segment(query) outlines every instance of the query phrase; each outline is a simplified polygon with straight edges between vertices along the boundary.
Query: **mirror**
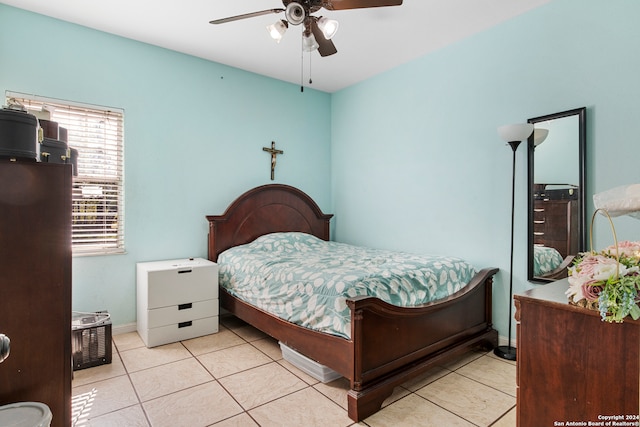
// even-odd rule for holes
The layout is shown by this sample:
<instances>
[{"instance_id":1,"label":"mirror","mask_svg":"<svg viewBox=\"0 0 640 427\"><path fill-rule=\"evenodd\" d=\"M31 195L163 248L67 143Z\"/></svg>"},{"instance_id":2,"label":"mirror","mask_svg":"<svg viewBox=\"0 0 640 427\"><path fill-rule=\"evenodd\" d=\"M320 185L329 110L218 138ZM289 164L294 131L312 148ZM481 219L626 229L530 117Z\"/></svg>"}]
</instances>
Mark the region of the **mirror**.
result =
<instances>
[{"instance_id":1,"label":"mirror","mask_svg":"<svg viewBox=\"0 0 640 427\"><path fill-rule=\"evenodd\" d=\"M568 267L577 253L585 250L586 233L585 228L585 159L586 137L586 107L571 110L529 119L528 122L534 124L534 131L528 141L528 280L536 282L549 282L566 277Z\"/></svg>"}]
</instances>

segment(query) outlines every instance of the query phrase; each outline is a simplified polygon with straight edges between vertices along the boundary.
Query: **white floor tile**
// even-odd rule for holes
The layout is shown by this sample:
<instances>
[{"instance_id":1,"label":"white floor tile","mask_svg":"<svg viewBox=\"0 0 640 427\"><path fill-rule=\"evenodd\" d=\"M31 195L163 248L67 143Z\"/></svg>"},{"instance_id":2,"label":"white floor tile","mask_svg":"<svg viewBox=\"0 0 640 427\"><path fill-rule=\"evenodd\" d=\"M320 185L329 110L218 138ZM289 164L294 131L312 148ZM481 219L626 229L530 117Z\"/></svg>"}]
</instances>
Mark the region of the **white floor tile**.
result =
<instances>
[{"instance_id":1,"label":"white floor tile","mask_svg":"<svg viewBox=\"0 0 640 427\"><path fill-rule=\"evenodd\" d=\"M150 349L145 347L137 332L114 336L113 363L74 372L73 391L73 427L106 426L161 427L166 426L215 427L258 426L366 426L373 427L394 426L490 426L515 427L515 363L504 361L485 352L471 352L398 387L379 412L359 423L354 423L348 418L346 393L350 383L344 378L328 384L323 384L305 374L283 359L277 342L237 319L225 318L219 333Z\"/></svg>"}]
</instances>

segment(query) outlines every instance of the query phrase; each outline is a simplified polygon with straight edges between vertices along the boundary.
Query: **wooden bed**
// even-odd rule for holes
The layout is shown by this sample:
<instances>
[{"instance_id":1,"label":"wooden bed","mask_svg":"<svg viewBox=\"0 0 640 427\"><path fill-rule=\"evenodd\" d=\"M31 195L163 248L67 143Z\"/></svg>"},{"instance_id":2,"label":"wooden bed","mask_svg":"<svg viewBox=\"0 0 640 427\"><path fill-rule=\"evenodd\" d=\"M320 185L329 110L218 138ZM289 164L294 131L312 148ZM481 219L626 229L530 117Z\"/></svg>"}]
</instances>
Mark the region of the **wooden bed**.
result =
<instances>
[{"instance_id":1,"label":"wooden bed","mask_svg":"<svg viewBox=\"0 0 640 427\"><path fill-rule=\"evenodd\" d=\"M347 301L351 314L351 340L303 328L283 320L238 299L220 287L220 305L236 316L297 351L339 373L350 381L348 396L348 416L355 421L359 421L378 411L386 398L390 396L395 387L439 364L474 347L482 347L488 351L497 345L498 335L492 327L492 279L498 268L480 270L467 287L445 299L418 307L405 308L393 306L373 297L357 297ZM207 216L209 223L208 254L209 260L216 261L219 254L228 248L250 242L262 235L274 232L296 231L308 233L329 241L329 223L332 215L324 214L310 197L296 188L280 184L271 184L254 188L241 195L229 206L224 214Z\"/></svg>"}]
</instances>

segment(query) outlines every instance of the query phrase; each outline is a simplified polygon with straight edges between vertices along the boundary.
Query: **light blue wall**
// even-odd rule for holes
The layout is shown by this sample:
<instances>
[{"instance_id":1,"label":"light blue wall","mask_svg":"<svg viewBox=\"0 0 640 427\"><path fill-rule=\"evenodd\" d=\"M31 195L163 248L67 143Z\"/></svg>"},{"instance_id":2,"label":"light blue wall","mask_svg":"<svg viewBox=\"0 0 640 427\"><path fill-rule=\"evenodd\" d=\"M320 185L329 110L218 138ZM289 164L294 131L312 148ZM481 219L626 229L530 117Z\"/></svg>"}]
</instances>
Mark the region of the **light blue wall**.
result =
<instances>
[{"instance_id":1,"label":"light blue wall","mask_svg":"<svg viewBox=\"0 0 640 427\"><path fill-rule=\"evenodd\" d=\"M503 337L507 335L512 150L497 137L497 126L583 106L587 106L588 195L624 184L639 182L640 134L640 57L637 53L640 40L640 2L633 0L557 0L473 37L334 94L332 98L332 194L334 204L336 239L346 242L429 253L443 253L463 256L479 267L492 266L501 268L494 285L494 323ZM535 286L527 281L526 149L523 143L517 152L514 287L516 293ZM620 239L640 239L640 221L621 217L615 220ZM613 243L607 222L596 222L595 247Z\"/></svg>"},{"instance_id":2,"label":"light blue wall","mask_svg":"<svg viewBox=\"0 0 640 427\"><path fill-rule=\"evenodd\" d=\"M547 183L562 184L571 184L575 186L579 186L580 171L579 166L579 116L574 115L540 123L536 123L535 127L546 129L550 132L543 142L535 148L534 183L539 184Z\"/></svg>"},{"instance_id":3,"label":"light blue wall","mask_svg":"<svg viewBox=\"0 0 640 427\"><path fill-rule=\"evenodd\" d=\"M135 322L135 262L190 257L206 257L207 214L220 214L242 191L270 182L270 156L261 150L274 140L285 153L277 159L276 181L301 188L317 201L323 210L330 211L330 95L309 89L301 93L299 87L225 66L37 15L0 4L0 92L14 91L93 104L120 107L125 109L126 255L73 258L73 309L83 311L109 309L115 326Z\"/></svg>"}]
</instances>

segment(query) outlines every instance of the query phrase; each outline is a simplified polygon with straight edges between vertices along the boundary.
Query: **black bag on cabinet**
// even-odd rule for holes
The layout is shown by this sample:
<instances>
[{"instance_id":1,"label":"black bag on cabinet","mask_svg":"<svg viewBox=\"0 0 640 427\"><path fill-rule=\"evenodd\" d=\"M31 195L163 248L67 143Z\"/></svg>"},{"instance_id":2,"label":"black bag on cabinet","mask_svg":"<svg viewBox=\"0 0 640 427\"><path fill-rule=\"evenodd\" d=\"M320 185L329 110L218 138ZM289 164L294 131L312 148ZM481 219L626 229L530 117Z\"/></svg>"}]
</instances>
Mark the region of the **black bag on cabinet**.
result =
<instances>
[{"instance_id":1,"label":"black bag on cabinet","mask_svg":"<svg viewBox=\"0 0 640 427\"><path fill-rule=\"evenodd\" d=\"M50 138L45 137L40 145L40 162L57 163L71 163L71 155L69 147L65 142Z\"/></svg>"},{"instance_id":2,"label":"black bag on cabinet","mask_svg":"<svg viewBox=\"0 0 640 427\"><path fill-rule=\"evenodd\" d=\"M73 148L69 148L70 152L70 163L72 164L73 172L72 171L73 176L78 176L78 150Z\"/></svg>"},{"instance_id":3,"label":"black bag on cabinet","mask_svg":"<svg viewBox=\"0 0 640 427\"><path fill-rule=\"evenodd\" d=\"M72 164L73 176L78 176L78 150L67 146L66 142L45 137L40 145L40 162L57 163Z\"/></svg>"},{"instance_id":4,"label":"black bag on cabinet","mask_svg":"<svg viewBox=\"0 0 640 427\"><path fill-rule=\"evenodd\" d=\"M36 162L38 155L37 120L35 116L23 110L12 108L2 108L0 111L0 157L21 158L30 159Z\"/></svg>"},{"instance_id":5,"label":"black bag on cabinet","mask_svg":"<svg viewBox=\"0 0 640 427\"><path fill-rule=\"evenodd\" d=\"M43 119L38 119L39 126L42 130L43 136L45 138L49 138L59 140L59 126L57 122Z\"/></svg>"}]
</instances>

